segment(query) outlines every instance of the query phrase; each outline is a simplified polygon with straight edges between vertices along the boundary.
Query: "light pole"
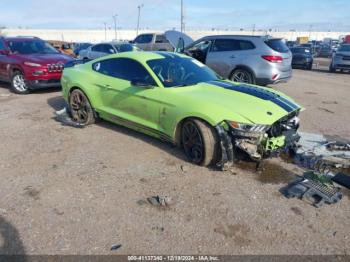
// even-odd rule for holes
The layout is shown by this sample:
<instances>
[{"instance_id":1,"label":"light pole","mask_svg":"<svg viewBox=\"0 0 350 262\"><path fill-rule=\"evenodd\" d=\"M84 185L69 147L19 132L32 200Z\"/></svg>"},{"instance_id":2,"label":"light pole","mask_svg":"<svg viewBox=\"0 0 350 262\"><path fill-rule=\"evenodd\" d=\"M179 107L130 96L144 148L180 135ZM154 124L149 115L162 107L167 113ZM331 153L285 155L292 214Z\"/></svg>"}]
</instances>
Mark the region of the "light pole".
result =
<instances>
[{"instance_id":1,"label":"light pole","mask_svg":"<svg viewBox=\"0 0 350 262\"><path fill-rule=\"evenodd\" d=\"M138 37L140 23L140 19L141 9L145 6L142 4L137 7L138 9L138 13L137 28L137 34L136 34Z\"/></svg>"},{"instance_id":2,"label":"light pole","mask_svg":"<svg viewBox=\"0 0 350 262\"><path fill-rule=\"evenodd\" d=\"M114 26L115 36L115 40L117 40L117 19L118 15L116 13L113 17L112 15L114 22Z\"/></svg>"},{"instance_id":3,"label":"light pole","mask_svg":"<svg viewBox=\"0 0 350 262\"><path fill-rule=\"evenodd\" d=\"M105 32L105 41L107 41L107 24L108 23L104 22Z\"/></svg>"},{"instance_id":4,"label":"light pole","mask_svg":"<svg viewBox=\"0 0 350 262\"><path fill-rule=\"evenodd\" d=\"M185 31L184 30L184 9L183 0L181 0L181 32Z\"/></svg>"}]
</instances>

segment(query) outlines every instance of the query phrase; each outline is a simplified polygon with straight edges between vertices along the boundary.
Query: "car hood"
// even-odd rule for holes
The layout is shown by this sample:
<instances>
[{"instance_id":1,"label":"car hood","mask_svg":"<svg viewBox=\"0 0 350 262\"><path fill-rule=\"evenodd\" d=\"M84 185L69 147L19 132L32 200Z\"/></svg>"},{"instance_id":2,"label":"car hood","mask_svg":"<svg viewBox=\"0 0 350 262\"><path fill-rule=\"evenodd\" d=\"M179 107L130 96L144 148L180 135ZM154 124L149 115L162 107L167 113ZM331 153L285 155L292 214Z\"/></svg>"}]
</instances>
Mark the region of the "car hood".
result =
<instances>
[{"instance_id":1,"label":"car hood","mask_svg":"<svg viewBox=\"0 0 350 262\"><path fill-rule=\"evenodd\" d=\"M274 123L290 113L301 110L301 106L295 103L292 99L277 91L273 91L269 89L247 84L235 83L228 81L213 81L209 82L201 83L194 86L177 88L185 100L187 98L195 102L201 101L201 105L206 112L210 114L223 114L224 120L240 121L244 120L244 123L251 123L269 125ZM192 102L187 99L188 104Z\"/></svg>"},{"instance_id":2,"label":"car hood","mask_svg":"<svg viewBox=\"0 0 350 262\"><path fill-rule=\"evenodd\" d=\"M180 38L182 38L184 41L185 46L187 46L192 43L193 43L193 39L187 35L181 32L180 32L173 30L168 30L170 31L166 31L164 34L167 39L174 48L176 48L178 44Z\"/></svg>"},{"instance_id":3,"label":"car hood","mask_svg":"<svg viewBox=\"0 0 350 262\"><path fill-rule=\"evenodd\" d=\"M339 51L335 53L337 54L335 55L349 56L350 56L350 52L343 51Z\"/></svg>"},{"instance_id":4,"label":"car hood","mask_svg":"<svg viewBox=\"0 0 350 262\"><path fill-rule=\"evenodd\" d=\"M74 59L70 57L70 56L62 54L32 54L30 55L20 55L21 60L26 60L24 61L31 62L45 65L47 64L58 63L62 63L64 64Z\"/></svg>"}]
</instances>

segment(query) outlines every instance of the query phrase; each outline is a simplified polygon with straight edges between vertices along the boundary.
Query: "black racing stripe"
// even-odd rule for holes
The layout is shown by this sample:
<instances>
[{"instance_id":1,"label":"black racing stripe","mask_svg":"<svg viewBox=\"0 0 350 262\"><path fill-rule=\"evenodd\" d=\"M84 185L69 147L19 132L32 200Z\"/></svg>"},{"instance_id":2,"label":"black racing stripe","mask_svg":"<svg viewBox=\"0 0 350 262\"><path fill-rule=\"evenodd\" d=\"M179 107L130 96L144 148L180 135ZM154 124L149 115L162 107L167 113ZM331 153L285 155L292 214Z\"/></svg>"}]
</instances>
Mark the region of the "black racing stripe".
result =
<instances>
[{"instance_id":1,"label":"black racing stripe","mask_svg":"<svg viewBox=\"0 0 350 262\"><path fill-rule=\"evenodd\" d=\"M299 106L295 104L287 99L279 95L269 91L253 86L245 84L233 84L228 82L218 81L209 81L211 82L206 82L210 84L211 84L231 90L247 94L264 100L268 100L276 104L289 113L299 109Z\"/></svg>"}]
</instances>

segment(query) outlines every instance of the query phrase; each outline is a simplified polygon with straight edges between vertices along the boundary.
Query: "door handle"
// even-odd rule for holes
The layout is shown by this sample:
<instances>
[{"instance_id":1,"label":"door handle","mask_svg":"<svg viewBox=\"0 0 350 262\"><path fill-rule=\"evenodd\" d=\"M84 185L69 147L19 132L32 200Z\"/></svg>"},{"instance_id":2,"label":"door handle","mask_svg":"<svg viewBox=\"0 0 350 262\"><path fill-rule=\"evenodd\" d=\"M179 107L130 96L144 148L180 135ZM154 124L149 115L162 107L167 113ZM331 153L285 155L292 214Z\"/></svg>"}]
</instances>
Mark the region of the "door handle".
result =
<instances>
[{"instance_id":1,"label":"door handle","mask_svg":"<svg viewBox=\"0 0 350 262\"><path fill-rule=\"evenodd\" d=\"M233 55L229 57L233 59L235 58L237 58Z\"/></svg>"}]
</instances>

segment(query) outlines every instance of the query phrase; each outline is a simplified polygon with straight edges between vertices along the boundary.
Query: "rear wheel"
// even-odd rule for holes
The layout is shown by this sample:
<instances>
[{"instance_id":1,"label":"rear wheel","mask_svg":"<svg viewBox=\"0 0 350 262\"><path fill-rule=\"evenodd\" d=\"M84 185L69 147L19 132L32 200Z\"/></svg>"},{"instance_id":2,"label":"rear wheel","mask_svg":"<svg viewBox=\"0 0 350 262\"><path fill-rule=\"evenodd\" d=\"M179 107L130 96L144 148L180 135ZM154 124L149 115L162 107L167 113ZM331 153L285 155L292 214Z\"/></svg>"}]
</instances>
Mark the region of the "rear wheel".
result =
<instances>
[{"instance_id":1,"label":"rear wheel","mask_svg":"<svg viewBox=\"0 0 350 262\"><path fill-rule=\"evenodd\" d=\"M231 78L231 80L235 82L247 83L251 84L255 84L255 79L253 75L248 70L242 69L237 69L232 73Z\"/></svg>"},{"instance_id":2,"label":"rear wheel","mask_svg":"<svg viewBox=\"0 0 350 262\"><path fill-rule=\"evenodd\" d=\"M335 69L332 64L331 64L329 68L329 71L333 73L335 72Z\"/></svg>"},{"instance_id":3,"label":"rear wheel","mask_svg":"<svg viewBox=\"0 0 350 262\"><path fill-rule=\"evenodd\" d=\"M207 166L211 164L216 160L217 150L217 137L214 129L208 124L203 121L195 119L192 119L185 122L182 127L182 144L186 155L190 162L199 165L203 166Z\"/></svg>"},{"instance_id":4,"label":"rear wheel","mask_svg":"<svg viewBox=\"0 0 350 262\"><path fill-rule=\"evenodd\" d=\"M84 93L80 90L76 89L71 92L69 99L69 104L70 110L72 117L73 120L78 123L84 125L89 125L95 123L95 119L94 112L88 99Z\"/></svg>"},{"instance_id":5,"label":"rear wheel","mask_svg":"<svg viewBox=\"0 0 350 262\"><path fill-rule=\"evenodd\" d=\"M11 82L11 89L14 93L21 94L25 94L29 93L29 87L27 82L24 77L24 76L21 71L17 71L12 75Z\"/></svg>"}]
</instances>

